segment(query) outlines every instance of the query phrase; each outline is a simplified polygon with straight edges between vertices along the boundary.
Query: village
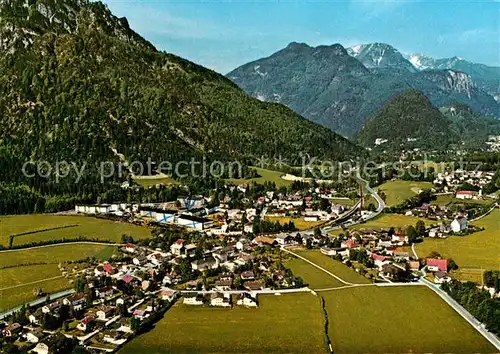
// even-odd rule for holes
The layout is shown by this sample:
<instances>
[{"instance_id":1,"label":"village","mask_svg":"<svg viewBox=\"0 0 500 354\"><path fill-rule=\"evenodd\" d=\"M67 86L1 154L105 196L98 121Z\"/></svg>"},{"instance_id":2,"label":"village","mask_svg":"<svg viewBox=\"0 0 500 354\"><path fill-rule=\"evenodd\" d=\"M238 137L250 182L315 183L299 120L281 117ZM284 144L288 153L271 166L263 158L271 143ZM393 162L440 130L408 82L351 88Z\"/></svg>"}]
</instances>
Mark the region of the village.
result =
<instances>
[{"instance_id":1,"label":"village","mask_svg":"<svg viewBox=\"0 0 500 354\"><path fill-rule=\"evenodd\" d=\"M56 299L48 298L38 306L24 306L3 324L3 334L37 354L49 354L69 340L76 341L90 350L113 352L140 333L149 329L176 301L185 305L230 308L237 306L259 308L259 294L278 294L289 291L313 291L303 279L286 266L295 249L313 249L344 264L375 283L398 283L419 282L421 277L436 284L443 284L453 280L449 272L457 267L454 261L436 254L423 258L416 258L411 245L425 238L443 238L475 232L474 227L469 226L467 213L437 210L435 205L425 204L406 211L406 215L416 215L431 218L431 212L440 223L431 227L419 222L406 228L366 229L353 230L345 228L345 224L362 223L369 212L363 209L362 202L346 204L327 187L312 187L286 194L262 190L249 201L246 186L232 186L232 198L227 196L215 206L208 197L200 196L180 199L172 203L76 205L74 213L121 219L136 223L146 223L157 228L151 240L136 242L124 234L119 254L102 263L90 259L80 264L64 263L59 265L62 274L79 274L72 282L74 288ZM458 199L473 198L477 195L469 191L454 191ZM488 288L492 297L499 297L499 292ZM298 228L298 219L303 227ZM270 220L289 220L284 222Z\"/></svg>"}]
</instances>

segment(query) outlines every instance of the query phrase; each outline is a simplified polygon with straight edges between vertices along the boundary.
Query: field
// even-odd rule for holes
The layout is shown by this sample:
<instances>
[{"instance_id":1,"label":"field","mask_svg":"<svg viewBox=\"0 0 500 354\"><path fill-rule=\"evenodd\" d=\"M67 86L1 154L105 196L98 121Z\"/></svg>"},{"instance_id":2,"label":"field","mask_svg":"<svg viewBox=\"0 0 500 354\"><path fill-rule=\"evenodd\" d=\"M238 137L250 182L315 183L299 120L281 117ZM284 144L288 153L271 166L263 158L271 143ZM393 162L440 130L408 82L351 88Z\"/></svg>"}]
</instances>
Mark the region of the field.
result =
<instances>
[{"instance_id":1,"label":"field","mask_svg":"<svg viewBox=\"0 0 500 354\"><path fill-rule=\"evenodd\" d=\"M495 201L491 199L484 199L486 200L481 199L475 200L468 200L458 199L454 197L454 194L447 194L443 195L438 195L436 199L437 200L431 201L431 204L437 205L441 205L460 204L473 205L471 206L478 205L489 205L491 204Z\"/></svg>"},{"instance_id":2,"label":"field","mask_svg":"<svg viewBox=\"0 0 500 354\"><path fill-rule=\"evenodd\" d=\"M80 236L91 238L96 238L120 243L122 234L132 235L134 239L141 239L150 237L150 231L148 228L127 223L107 220L84 216L66 216L39 214L33 215L24 215L4 216L0 217L0 244L8 247L9 237L11 235L33 232L34 233L14 237L13 245L20 245L27 244L35 242L62 239L63 238L76 238Z\"/></svg>"},{"instance_id":3,"label":"field","mask_svg":"<svg viewBox=\"0 0 500 354\"><path fill-rule=\"evenodd\" d=\"M383 191L386 196L386 201L387 206L393 206L399 204L405 200L414 196L418 194L419 190L424 189L428 189L432 187L432 183L428 182L405 181L401 180L396 180L394 181L388 181L377 187L377 192Z\"/></svg>"},{"instance_id":4,"label":"field","mask_svg":"<svg viewBox=\"0 0 500 354\"><path fill-rule=\"evenodd\" d=\"M473 282L477 284L482 284L483 272L483 270L479 269L460 269L455 271L451 271L451 273L452 277L458 280L463 281L469 281Z\"/></svg>"},{"instance_id":5,"label":"field","mask_svg":"<svg viewBox=\"0 0 500 354\"><path fill-rule=\"evenodd\" d=\"M322 267L327 270L336 275L345 281L357 284L367 284L372 283L367 279L359 275L355 271L338 261L334 260L328 256L324 255L317 250L296 250L294 252L303 257ZM329 277L329 275L323 272L326 277Z\"/></svg>"},{"instance_id":6,"label":"field","mask_svg":"<svg viewBox=\"0 0 500 354\"><path fill-rule=\"evenodd\" d=\"M69 283L68 279L64 278L58 268L58 262L79 260L89 257L94 257L100 259L108 259L116 250L114 246L96 245L85 245L74 244L70 245L59 245L27 250L18 250L0 253L0 311L13 307L22 303L37 299L33 294L33 288L41 288L43 292L52 293L72 287ZM47 264L25 265L29 263L45 263Z\"/></svg>"},{"instance_id":7,"label":"field","mask_svg":"<svg viewBox=\"0 0 500 354\"><path fill-rule=\"evenodd\" d=\"M404 228L410 225L415 225L418 220L424 221L427 226L429 226L438 222L422 218L397 214L382 214L378 217L370 220L365 223L354 225L351 229L359 230L364 229L388 229L391 227L400 228Z\"/></svg>"},{"instance_id":8,"label":"field","mask_svg":"<svg viewBox=\"0 0 500 354\"><path fill-rule=\"evenodd\" d=\"M498 208L485 217L472 224L485 228L485 230L464 236L451 236L446 239L425 239L424 242L417 244L416 250L419 257L425 257L433 251L437 251L444 257L451 257L462 268L472 268L499 269L500 259L500 211Z\"/></svg>"},{"instance_id":9,"label":"field","mask_svg":"<svg viewBox=\"0 0 500 354\"><path fill-rule=\"evenodd\" d=\"M424 287L359 287L319 293L324 297L329 320L329 333L335 354L354 353L495 353L495 348L432 291Z\"/></svg>"},{"instance_id":10,"label":"field","mask_svg":"<svg viewBox=\"0 0 500 354\"><path fill-rule=\"evenodd\" d=\"M158 184L167 185L178 184L179 182L172 178L162 174L163 175L151 176L134 176L133 179L136 183L146 188L157 185Z\"/></svg>"},{"instance_id":11,"label":"field","mask_svg":"<svg viewBox=\"0 0 500 354\"><path fill-rule=\"evenodd\" d=\"M294 223L296 228L300 231L311 229L315 227L324 223L325 223L325 221L321 221L313 222L305 221L303 217L294 218L290 217L266 217L265 219L268 221L276 222L277 220L281 224L289 223L291 221L295 222Z\"/></svg>"},{"instance_id":12,"label":"field","mask_svg":"<svg viewBox=\"0 0 500 354\"><path fill-rule=\"evenodd\" d=\"M337 287L343 286L344 284L332 277L327 274L321 270L313 266L301 259L297 258L293 258L286 261L285 266L288 268L290 268L295 276L300 276L308 286L312 289L321 289Z\"/></svg>"},{"instance_id":13,"label":"field","mask_svg":"<svg viewBox=\"0 0 500 354\"><path fill-rule=\"evenodd\" d=\"M280 296L268 295L259 297L259 309L236 308L224 309L189 307L178 303L166 313L164 318L156 324L153 330L136 338L121 349L120 354L135 353L317 353L324 353L325 349L323 337L323 317L318 299L310 294L289 294Z\"/></svg>"},{"instance_id":14,"label":"field","mask_svg":"<svg viewBox=\"0 0 500 354\"><path fill-rule=\"evenodd\" d=\"M277 187L284 186L292 185L292 181L288 181L281 178L284 173L277 171L269 170L256 167L250 167L256 170L260 177L249 179L230 179L227 181L237 184L242 184L255 182L261 184L267 181L270 182L275 182Z\"/></svg>"},{"instance_id":15,"label":"field","mask_svg":"<svg viewBox=\"0 0 500 354\"><path fill-rule=\"evenodd\" d=\"M331 203L332 204L338 204L348 206L352 206L355 204L355 200L354 200L347 198L333 198L329 200Z\"/></svg>"}]
</instances>

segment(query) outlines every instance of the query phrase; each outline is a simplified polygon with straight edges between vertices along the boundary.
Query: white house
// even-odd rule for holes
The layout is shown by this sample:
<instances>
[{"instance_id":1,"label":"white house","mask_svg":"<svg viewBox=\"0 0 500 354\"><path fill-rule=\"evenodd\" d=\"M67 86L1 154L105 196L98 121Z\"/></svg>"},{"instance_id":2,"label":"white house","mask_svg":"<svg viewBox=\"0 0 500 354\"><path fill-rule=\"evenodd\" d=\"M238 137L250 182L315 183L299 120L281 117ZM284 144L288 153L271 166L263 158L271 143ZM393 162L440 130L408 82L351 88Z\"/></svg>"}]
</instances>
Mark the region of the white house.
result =
<instances>
[{"instance_id":1,"label":"white house","mask_svg":"<svg viewBox=\"0 0 500 354\"><path fill-rule=\"evenodd\" d=\"M194 293L195 294L185 294L184 296L183 303L187 305L195 305L200 306L198 305L203 305L203 295Z\"/></svg>"},{"instance_id":2,"label":"white house","mask_svg":"<svg viewBox=\"0 0 500 354\"><path fill-rule=\"evenodd\" d=\"M211 306L224 307L231 307L230 298L230 294L214 293L212 294L211 295L211 299L210 304Z\"/></svg>"},{"instance_id":3,"label":"white house","mask_svg":"<svg viewBox=\"0 0 500 354\"><path fill-rule=\"evenodd\" d=\"M468 229L468 221L466 217L461 217L463 218L455 218L450 225L453 232L459 232L464 231Z\"/></svg>"},{"instance_id":4,"label":"white house","mask_svg":"<svg viewBox=\"0 0 500 354\"><path fill-rule=\"evenodd\" d=\"M252 307L258 307L257 300L249 294L247 293L241 293L238 297L237 301L237 305L241 306Z\"/></svg>"},{"instance_id":5,"label":"white house","mask_svg":"<svg viewBox=\"0 0 500 354\"><path fill-rule=\"evenodd\" d=\"M472 199L474 195L475 194L471 191L458 191L455 196L458 199Z\"/></svg>"}]
</instances>

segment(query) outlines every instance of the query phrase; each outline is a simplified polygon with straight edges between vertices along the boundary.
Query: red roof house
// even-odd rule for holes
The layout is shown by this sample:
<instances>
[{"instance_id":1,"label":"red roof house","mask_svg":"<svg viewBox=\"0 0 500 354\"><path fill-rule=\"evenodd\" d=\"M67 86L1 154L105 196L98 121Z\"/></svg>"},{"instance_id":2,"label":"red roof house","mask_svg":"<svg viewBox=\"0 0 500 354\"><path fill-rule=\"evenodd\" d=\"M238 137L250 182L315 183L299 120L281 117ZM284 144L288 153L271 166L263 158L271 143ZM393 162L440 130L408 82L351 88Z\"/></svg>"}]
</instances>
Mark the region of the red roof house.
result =
<instances>
[{"instance_id":1,"label":"red roof house","mask_svg":"<svg viewBox=\"0 0 500 354\"><path fill-rule=\"evenodd\" d=\"M446 272L447 270L448 259L443 259L427 258L426 261L427 266L428 270L433 271L439 271Z\"/></svg>"},{"instance_id":2,"label":"red roof house","mask_svg":"<svg viewBox=\"0 0 500 354\"><path fill-rule=\"evenodd\" d=\"M115 269L113 268L111 264L107 263L106 262L103 266L103 268L107 273L112 275L113 274L115 273Z\"/></svg>"}]
</instances>

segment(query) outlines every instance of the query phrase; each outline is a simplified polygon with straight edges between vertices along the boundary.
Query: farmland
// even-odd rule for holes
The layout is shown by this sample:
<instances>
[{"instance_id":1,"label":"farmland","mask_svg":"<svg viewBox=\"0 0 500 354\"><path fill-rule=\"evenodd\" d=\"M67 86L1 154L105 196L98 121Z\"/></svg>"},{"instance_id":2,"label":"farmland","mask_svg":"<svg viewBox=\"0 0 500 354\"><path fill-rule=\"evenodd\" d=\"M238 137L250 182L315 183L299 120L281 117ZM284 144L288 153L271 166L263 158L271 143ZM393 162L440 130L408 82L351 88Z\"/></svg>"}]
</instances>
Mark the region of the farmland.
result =
<instances>
[{"instance_id":1,"label":"farmland","mask_svg":"<svg viewBox=\"0 0 500 354\"><path fill-rule=\"evenodd\" d=\"M294 218L290 217L268 217L264 218L268 221L273 222L279 222L280 224L284 224L288 223L292 220L297 230L301 231L313 228L325 223L324 221L319 221L315 222L305 221L303 217L298 217Z\"/></svg>"},{"instance_id":2,"label":"farmland","mask_svg":"<svg viewBox=\"0 0 500 354\"><path fill-rule=\"evenodd\" d=\"M330 325L329 332L333 345L334 352L338 354L353 353L495 353L495 348L487 341L457 313L430 290L424 287L411 286L413 287L359 287L319 293L324 297Z\"/></svg>"},{"instance_id":3,"label":"farmland","mask_svg":"<svg viewBox=\"0 0 500 354\"><path fill-rule=\"evenodd\" d=\"M485 230L464 236L451 236L446 239L426 239L416 247L417 254L421 257L425 257L433 251L437 251L444 257L449 257L453 258L460 268L474 268L497 269L500 262L500 210L496 209L490 214L474 223L474 225L485 228Z\"/></svg>"},{"instance_id":4,"label":"farmland","mask_svg":"<svg viewBox=\"0 0 500 354\"><path fill-rule=\"evenodd\" d=\"M350 282L356 284L368 284L371 282L367 279L359 275L353 270L346 266L340 262L333 259L321 253L317 250L298 250L294 252L320 266L341 278L342 279L347 282ZM329 275L323 272L324 276L332 278ZM318 269L311 265L309 266ZM300 273L296 274L300 276ZM305 263L305 261L301 261Z\"/></svg>"},{"instance_id":5,"label":"farmland","mask_svg":"<svg viewBox=\"0 0 500 354\"><path fill-rule=\"evenodd\" d=\"M166 175L162 174L161 175L151 176L134 176L133 179L136 183L146 188L157 185L157 184L166 185L170 185L179 184L179 182L172 178Z\"/></svg>"},{"instance_id":6,"label":"farmland","mask_svg":"<svg viewBox=\"0 0 500 354\"><path fill-rule=\"evenodd\" d=\"M424 221L427 227L438 222L422 218L397 214L381 214L381 215L364 223L358 224L350 228L357 230L366 229L389 229L390 227L401 228L405 228L410 225L415 225L417 221L421 220Z\"/></svg>"},{"instance_id":7,"label":"farmland","mask_svg":"<svg viewBox=\"0 0 500 354\"><path fill-rule=\"evenodd\" d=\"M378 192L383 191L386 196L386 201L387 206L393 206L399 204L405 200L414 196L418 194L420 190L426 189L430 189L432 187L432 183L428 182L420 182L410 181L397 180L384 183L377 188Z\"/></svg>"},{"instance_id":8,"label":"farmland","mask_svg":"<svg viewBox=\"0 0 500 354\"><path fill-rule=\"evenodd\" d=\"M0 310L9 308L36 299L36 297L33 293L33 288L41 288L44 293L51 293L66 289L71 287L69 280L63 277L58 267L59 262L80 260L90 257L94 257L100 259L107 259L113 255L116 250L114 246L94 245L70 244L72 245L56 245L42 248L2 252L0 258Z\"/></svg>"},{"instance_id":9,"label":"farmland","mask_svg":"<svg viewBox=\"0 0 500 354\"><path fill-rule=\"evenodd\" d=\"M319 299L309 294L288 294L279 296L269 295L259 297L259 308L255 309L236 308L228 309L218 309L202 307L189 307L178 303L166 313L164 318L156 324L153 330L140 336L124 346L120 353L231 353L324 353L325 349L323 337L323 319Z\"/></svg>"},{"instance_id":10,"label":"farmland","mask_svg":"<svg viewBox=\"0 0 500 354\"><path fill-rule=\"evenodd\" d=\"M55 215L36 214L32 215L24 215L4 216L0 217L0 244L6 247L8 244L10 235L25 234L14 237L13 245L21 245L36 242L55 240L59 240L63 238L76 238L81 237L92 238L96 238L113 242L120 242L122 234L132 235L134 239L141 239L150 237L150 231L148 228L127 223L84 216L63 216Z\"/></svg>"},{"instance_id":11,"label":"farmland","mask_svg":"<svg viewBox=\"0 0 500 354\"><path fill-rule=\"evenodd\" d=\"M260 177L249 179L230 179L229 181L235 184L242 184L255 182L256 183L262 184L265 182L275 182L277 187L284 186L292 185L292 181L285 180L280 177L284 174L282 172L265 169L256 167L251 168L256 170Z\"/></svg>"},{"instance_id":12,"label":"farmland","mask_svg":"<svg viewBox=\"0 0 500 354\"><path fill-rule=\"evenodd\" d=\"M337 287L343 286L344 284L327 274L321 270L313 266L301 259L297 258L293 258L286 261L286 267L290 268L295 276L299 276L305 281L303 282L312 289L317 289Z\"/></svg>"}]
</instances>

